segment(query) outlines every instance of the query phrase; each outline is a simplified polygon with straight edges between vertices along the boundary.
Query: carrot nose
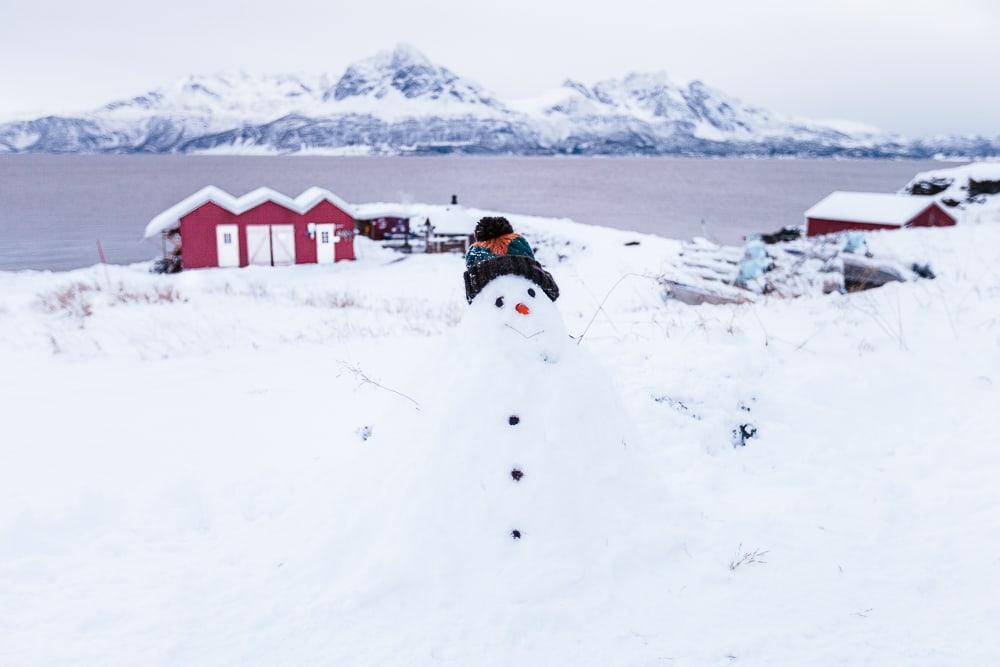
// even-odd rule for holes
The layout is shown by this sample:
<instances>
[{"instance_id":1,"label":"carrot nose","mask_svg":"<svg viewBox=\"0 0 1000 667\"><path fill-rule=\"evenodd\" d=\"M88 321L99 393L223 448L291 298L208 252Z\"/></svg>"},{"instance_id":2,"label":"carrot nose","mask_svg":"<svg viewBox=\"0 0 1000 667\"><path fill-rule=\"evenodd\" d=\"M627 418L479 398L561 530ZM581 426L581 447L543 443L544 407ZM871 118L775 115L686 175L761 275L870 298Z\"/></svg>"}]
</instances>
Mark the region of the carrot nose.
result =
<instances>
[{"instance_id":1,"label":"carrot nose","mask_svg":"<svg viewBox=\"0 0 1000 667\"><path fill-rule=\"evenodd\" d=\"M522 303L518 303L515 308L517 312L523 315L527 315L531 312L528 306Z\"/></svg>"}]
</instances>

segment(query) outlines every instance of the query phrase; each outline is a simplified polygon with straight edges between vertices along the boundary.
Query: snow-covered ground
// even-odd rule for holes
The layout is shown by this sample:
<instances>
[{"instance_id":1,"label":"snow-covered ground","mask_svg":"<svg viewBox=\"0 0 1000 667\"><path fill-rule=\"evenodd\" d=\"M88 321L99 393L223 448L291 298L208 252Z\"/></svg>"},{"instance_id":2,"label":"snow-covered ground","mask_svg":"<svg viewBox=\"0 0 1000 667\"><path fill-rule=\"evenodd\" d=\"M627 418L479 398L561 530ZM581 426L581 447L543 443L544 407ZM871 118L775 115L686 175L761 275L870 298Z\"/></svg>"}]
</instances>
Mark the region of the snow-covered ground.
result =
<instances>
[{"instance_id":1,"label":"snow-covered ground","mask_svg":"<svg viewBox=\"0 0 1000 667\"><path fill-rule=\"evenodd\" d=\"M443 409L495 398L487 385L474 397L447 384L448 367L481 365L476 345L453 345L465 305L460 256L399 256L360 241L358 262L271 270L254 268L150 276L144 266L101 266L65 273L0 273L0 538L0 664L442 664L471 665L990 664L1000 652L1000 484L1000 225L975 224L872 234L872 250L929 261L938 277L855 294L696 307L663 301L654 276L671 269L679 242L555 220L510 216L515 228L531 239L562 290L557 305L569 333L606 369L634 425L633 453L644 462L643 510L621 516L620 558L587 574L587 561L562 564L535 554L532 540L511 541L510 567L464 562L461 587L392 530L399 523L377 512L438 502L478 442L481 425L460 416L440 424ZM441 458L413 466L420 478L393 483L425 448ZM456 441L455 459L427 441L444 433ZM579 395L548 399L569 412L591 389L579 385ZM434 526L443 539L476 552L445 526ZM601 521L594 521L593 541L608 540ZM741 425L756 435L734 448Z\"/></svg>"}]
</instances>

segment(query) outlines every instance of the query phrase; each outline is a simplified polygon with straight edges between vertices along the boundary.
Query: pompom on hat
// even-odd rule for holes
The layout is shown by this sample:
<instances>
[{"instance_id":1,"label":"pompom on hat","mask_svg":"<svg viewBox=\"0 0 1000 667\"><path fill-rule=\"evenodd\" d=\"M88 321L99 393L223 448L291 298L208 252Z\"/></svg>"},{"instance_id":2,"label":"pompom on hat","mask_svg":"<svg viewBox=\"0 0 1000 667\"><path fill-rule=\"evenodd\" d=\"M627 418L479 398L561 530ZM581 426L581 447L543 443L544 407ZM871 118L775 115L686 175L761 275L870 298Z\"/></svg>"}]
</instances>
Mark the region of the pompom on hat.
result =
<instances>
[{"instance_id":1,"label":"pompom on hat","mask_svg":"<svg viewBox=\"0 0 1000 667\"><path fill-rule=\"evenodd\" d=\"M502 217L484 217L478 223L475 230L476 241L470 248L465 257L467 269L464 275L467 301L471 302L490 281L504 275L517 275L536 283L553 302L559 297L559 289L553 278L535 259L530 245L525 238L515 232L507 219Z\"/></svg>"}]
</instances>

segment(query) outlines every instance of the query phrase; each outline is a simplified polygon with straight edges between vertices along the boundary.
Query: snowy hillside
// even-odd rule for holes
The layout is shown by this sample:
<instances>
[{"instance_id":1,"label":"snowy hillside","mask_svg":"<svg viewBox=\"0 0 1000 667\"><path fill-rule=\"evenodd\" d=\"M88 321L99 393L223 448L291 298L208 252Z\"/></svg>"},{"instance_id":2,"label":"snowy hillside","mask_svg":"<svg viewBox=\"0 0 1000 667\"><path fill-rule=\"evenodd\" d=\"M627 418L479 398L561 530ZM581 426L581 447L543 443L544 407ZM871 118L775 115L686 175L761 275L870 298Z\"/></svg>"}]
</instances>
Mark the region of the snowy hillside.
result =
<instances>
[{"instance_id":1,"label":"snowy hillside","mask_svg":"<svg viewBox=\"0 0 1000 667\"><path fill-rule=\"evenodd\" d=\"M981 156L1000 154L1000 139L957 136L911 141L851 122L799 120L745 104L698 81L675 83L664 73L634 73L588 86L570 79L562 87L531 100L503 101L483 87L431 61L413 47L401 45L350 65L341 75L295 75L259 76L237 73L187 77L176 83L81 113L0 123L0 153L43 152L55 153L154 152L389 154L466 153L489 154L710 155L790 155L882 157L929 157L939 154Z\"/></svg>"},{"instance_id":2,"label":"snowy hillside","mask_svg":"<svg viewBox=\"0 0 1000 667\"><path fill-rule=\"evenodd\" d=\"M963 220L1000 222L1000 162L979 162L958 167L928 171L916 174L900 192L907 194L921 196L933 196L949 210Z\"/></svg>"},{"instance_id":3,"label":"snowy hillside","mask_svg":"<svg viewBox=\"0 0 1000 667\"><path fill-rule=\"evenodd\" d=\"M1000 558L996 540L1000 451L994 417L1000 398L1000 224L873 233L873 251L930 261L938 277L857 293L699 308L663 301L655 276L671 271L682 245L676 241L555 220L510 216L560 284L559 311L576 348L604 369L579 375L572 389L526 385L524 395L499 397L486 377L458 387L449 380L495 366L516 375L520 353L500 354L467 325L460 256L399 256L358 239L358 262L149 275L146 265L95 267L69 272L0 273L0 361L9 380L0 386L4 426L0 453L0 664L234 664L675 665L990 664L998 653ZM515 541L468 522L480 513L501 519L507 503L485 504L467 473L471 462L504 464L506 415L519 414L540 445L558 441L557 459L516 441L527 464L524 480L490 480L503 495L517 488L557 502L538 513L549 521L579 498L580 513ZM622 420L597 375L608 377L635 432L605 452L574 444L582 428L544 419L573 411L607 429ZM563 487L538 466L562 462L599 488ZM628 497L642 501L637 513L600 514ZM626 455L642 462L642 472L622 473ZM456 565L452 548L473 556Z\"/></svg>"}]
</instances>

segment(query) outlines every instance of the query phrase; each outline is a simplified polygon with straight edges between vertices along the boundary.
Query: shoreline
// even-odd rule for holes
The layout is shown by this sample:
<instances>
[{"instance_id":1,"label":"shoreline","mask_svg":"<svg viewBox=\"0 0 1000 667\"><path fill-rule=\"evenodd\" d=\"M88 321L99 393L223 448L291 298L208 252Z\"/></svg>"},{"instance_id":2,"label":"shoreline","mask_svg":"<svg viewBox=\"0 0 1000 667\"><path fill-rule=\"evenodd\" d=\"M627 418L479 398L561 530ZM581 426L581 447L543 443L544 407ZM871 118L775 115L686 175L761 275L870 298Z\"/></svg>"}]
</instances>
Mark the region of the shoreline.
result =
<instances>
[{"instance_id":1,"label":"shoreline","mask_svg":"<svg viewBox=\"0 0 1000 667\"><path fill-rule=\"evenodd\" d=\"M140 244L141 231L152 217L210 183L238 195L264 185L293 196L312 186L324 187L349 202L447 202L457 193L460 204L486 210L514 211L543 217L572 219L580 223L683 239L702 236L721 243L737 243L747 234L800 224L803 211L833 190L895 191L918 172L948 166L941 162L818 159L793 160L665 158L539 159L508 157L409 157L405 158L301 156L298 160L242 156L29 155L0 160L0 200L7 204L0 212L0 269L64 269L85 266L97 260L95 241L100 238L110 263L123 264L154 258L160 246Z\"/></svg>"}]
</instances>

